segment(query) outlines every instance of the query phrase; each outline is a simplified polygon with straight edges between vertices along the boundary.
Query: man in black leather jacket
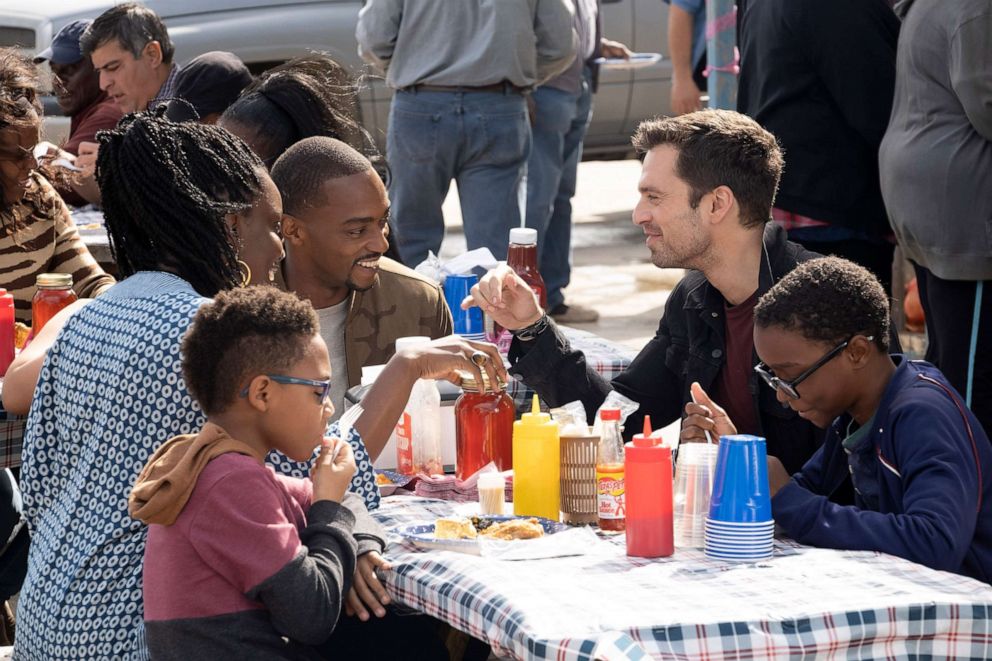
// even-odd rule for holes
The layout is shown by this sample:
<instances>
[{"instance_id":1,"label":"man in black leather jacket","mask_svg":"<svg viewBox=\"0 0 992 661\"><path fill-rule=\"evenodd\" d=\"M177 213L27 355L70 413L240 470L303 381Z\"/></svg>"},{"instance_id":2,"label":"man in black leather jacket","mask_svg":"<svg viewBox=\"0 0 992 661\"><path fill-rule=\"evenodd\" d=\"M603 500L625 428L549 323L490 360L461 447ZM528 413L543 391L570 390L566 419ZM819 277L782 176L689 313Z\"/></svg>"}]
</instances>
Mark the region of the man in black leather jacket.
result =
<instances>
[{"instance_id":1,"label":"man in black leather jacket","mask_svg":"<svg viewBox=\"0 0 992 661\"><path fill-rule=\"evenodd\" d=\"M822 431L778 403L771 389L761 387L752 367L757 363L752 340L751 308L759 297L800 262L819 256L787 240L784 230L768 222L784 160L774 137L749 118L732 111L705 110L677 117L645 121L637 130L633 143L644 159L633 222L643 228L654 265L691 269L670 295L656 335L619 377L608 383L587 365L581 352L574 351L537 303L534 295L509 267L501 266L487 274L463 305L476 304L516 335L510 350L511 369L553 406L580 399L591 417L612 388L642 405L625 423L627 437L641 428L643 416L649 413L655 427L678 420L691 400L690 385L697 381L716 403L728 411L739 432L759 434L767 439L768 453L777 456L791 473L799 470L822 443ZM702 429L697 424L683 427L682 440L696 440Z\"/></svg>"}]
</instances>

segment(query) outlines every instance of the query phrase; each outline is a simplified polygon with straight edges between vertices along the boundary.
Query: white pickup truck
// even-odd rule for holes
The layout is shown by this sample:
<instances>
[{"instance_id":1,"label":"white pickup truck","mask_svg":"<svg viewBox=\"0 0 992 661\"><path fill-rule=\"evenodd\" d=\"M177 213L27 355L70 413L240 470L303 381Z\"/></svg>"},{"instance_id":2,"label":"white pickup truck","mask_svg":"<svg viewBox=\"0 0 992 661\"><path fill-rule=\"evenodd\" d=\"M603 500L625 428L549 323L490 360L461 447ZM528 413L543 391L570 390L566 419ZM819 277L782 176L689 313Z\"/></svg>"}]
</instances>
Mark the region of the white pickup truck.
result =
<instances>
[{"instance_id":1,"label":"white pickup truck","mask_svg":"<svg viewBox=\"0 0 992 661\"><path fill-rule=\"evenodd\" d=\"M363 122L380 143L384 143L391 92L359 59L355 32L360 0L145 0L145 4L162 17L176 46L176 59L180 64L206 51L224 50L236 53L255 74L309 50L323 50L358 74L368 74L359 99ZM629 152L629 137L640 120L669 112L671 68L667 56L654 66L634 70L603 70L594 115L585 143L587 155L611 155ZM94 18L115 3L107 0L6 0L0 4L0 46L17 46L32 54L48 46L55 32L73 19ZM666 6L661 0L601 0L605 36L626 44L634 51L667 53ZM68 127L53 99L46 103L46 132L48 139L57 139Z\"/></svg>"}]
</instances>

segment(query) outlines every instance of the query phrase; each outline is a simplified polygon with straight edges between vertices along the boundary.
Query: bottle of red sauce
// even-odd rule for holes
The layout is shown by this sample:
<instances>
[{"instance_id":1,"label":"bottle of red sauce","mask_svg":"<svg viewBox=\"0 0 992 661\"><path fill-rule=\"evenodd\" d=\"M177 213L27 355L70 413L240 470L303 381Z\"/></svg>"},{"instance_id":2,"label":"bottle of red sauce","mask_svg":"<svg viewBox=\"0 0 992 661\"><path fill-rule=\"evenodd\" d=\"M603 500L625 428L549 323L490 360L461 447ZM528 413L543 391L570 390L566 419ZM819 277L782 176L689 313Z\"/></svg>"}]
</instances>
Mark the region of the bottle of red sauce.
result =
<instances>
[{"instance_id":1,"label":"bottle of red sauce","mask_svg":"<svg viewBox=\"0 0 992 661\"><path fill-rule=\"evenodd\" d=\"M36 281L37 289L32 301L32 335L37 336L45 324L63 308L76 301L77 297L72 288L73 283L71 274L51 273L44 273L37 276Z\"/></svg>"},{"instance_id":2,"label":"bottle of red sauce","mask_svg":"<svg viewBox=\"0 0 992 661\"><path fill-rule=\"evenodd\" d=\"M600 409L601 435L597 453L596 477L598 510L598 524L601 530L612 531L624 531L626 524L624 446L620 428L620 409Z\"/></svg>"},{"instance_id":3,"label":"bottle of red sauce","mask_svg":"<svg viewBox=\"0 0 992 661\"><path fill-rule=\"evenodd\" d=\"M537 237L537 230L530 228L512 228L510 232L510 241L508 249L507 264L528 284L538 297L541 307L546 309L547 303L546 287L538 268Z\"/></svg>"},{"instance_id":4,"label":"bottle of red sauce","mask_svg":"<svg viewBox=\"0 0 992 661\"><path fill-rule=\"evenodd\" d=\"M671 556L674 552L673 509L673 472L670 448L660 445L661 439L651 437L650 416L645 416L643 433L635 435L625 448L626 547L628 556L650 558Z\"/></svg>"},{"instance_id":5,"label":"bottle of red sauce","mask_svg":"<svg viewBox=\"0 0 992 661\"><path fill-rule=\"evenodd\" d=\"M510 241L508 249L507 263L535 293L542 309L546 309L547 305L546 287L538 268L537 241L537 232L534 228L521 228L510 229ZM493 323L492 330L492 336L487 338L499 346L502 353L508 353L512 338L508 332L498 324Z\"/></svg>"},{"instance_id":6,"label":"bottle of red sauce","mask_svg":"<svg viewBox=\"0 0 992 661\"><path fill-rule=\"evenodd\" d=\"M0 288L0 377L4 376L15 356L15 320L13 296L4 289Z\"/></svg>"},{"instance_id":7,"label":"bottle of red sauce","mask_svg":"<svg viewBox=\"0 0 992 661\"><path fill-rule=\"evenodd\" d=\"M461 385L463 392L455 404L457 478L462 480L469 477L492 460L500 471L513 469L512 452L512 440L515 409L512 399L506 394L506 384L498 382L494 392L487 378L487 373L483 370L483 383L479 384L474 377L463 374Z\"/></svg>"}]
</instances>

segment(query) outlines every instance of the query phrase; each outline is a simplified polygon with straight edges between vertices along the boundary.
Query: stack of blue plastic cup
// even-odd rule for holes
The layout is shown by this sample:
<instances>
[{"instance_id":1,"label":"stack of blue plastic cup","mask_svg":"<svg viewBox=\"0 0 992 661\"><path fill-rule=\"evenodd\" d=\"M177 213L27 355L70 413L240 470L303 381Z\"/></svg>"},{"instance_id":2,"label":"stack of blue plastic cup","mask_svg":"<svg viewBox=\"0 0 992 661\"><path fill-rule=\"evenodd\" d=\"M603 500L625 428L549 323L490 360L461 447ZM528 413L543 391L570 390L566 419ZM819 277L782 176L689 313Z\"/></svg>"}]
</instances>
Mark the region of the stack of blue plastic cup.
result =
<instances>
[{"instance_id":1,"label":"stack of blue plastic cup","mask_svg":"<svg viewBox=\"0 0 992 661\"><path fill-rule=\"evenodd\" d=\"M773 549L774 523L771 513L766 457L766 443L764 438L747 435L722 436L716 462L709 514L706 521L704 550L708 558L735 561L755 561L771 557Z\"/></svg>"},{"instance_id":2,"label":"stack of blue plastic cup","mask_svg":"<svg viewBox=\"0 0 992 661\"><path fill-rule=\"evenodd\" d=\"M469 295L472 287L478 283L478 277L473 274L447 275L442 288L453 319L453 332L468 340L485 341L485 334L483 313L479 307L473 307L468 310L461 310L461 303L464 298Z\"/></svg>"}]
</instances>

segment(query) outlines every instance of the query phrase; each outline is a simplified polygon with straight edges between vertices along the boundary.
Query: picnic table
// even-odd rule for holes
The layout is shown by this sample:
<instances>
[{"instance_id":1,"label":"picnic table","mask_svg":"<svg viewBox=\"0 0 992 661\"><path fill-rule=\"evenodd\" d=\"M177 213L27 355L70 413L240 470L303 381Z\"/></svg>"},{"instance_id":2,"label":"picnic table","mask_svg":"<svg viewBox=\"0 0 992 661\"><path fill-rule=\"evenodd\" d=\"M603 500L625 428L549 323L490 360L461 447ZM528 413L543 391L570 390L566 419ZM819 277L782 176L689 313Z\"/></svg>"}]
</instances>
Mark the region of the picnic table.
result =
<instances>
[{"instance_id":1,"label":"picnic table","mask_svg":"<svg viewBox=\"0 0 992 661\"><path fill-rule=\"evenodd\" d=\"M776 539L773 558L758 563L738 564L708 559L699 549L677 549L673 557L651 560L626 557L623 535L601 536L602 545L595 554L537 560L506 561L448 551L421 551L394 532L400 526L433 522L438 516L472 512L474 505L404 496L387 497L374 515L390 532L386 554L394 569L384 574L387 589L396 603L424 612L490 644L498 657L553 660L670 658L674 659L871 658L992 658L992 586L959 575L933 570L900 558L872 552L839 551L806 547L784 538Z\"/></svg>"}]
</instances>

